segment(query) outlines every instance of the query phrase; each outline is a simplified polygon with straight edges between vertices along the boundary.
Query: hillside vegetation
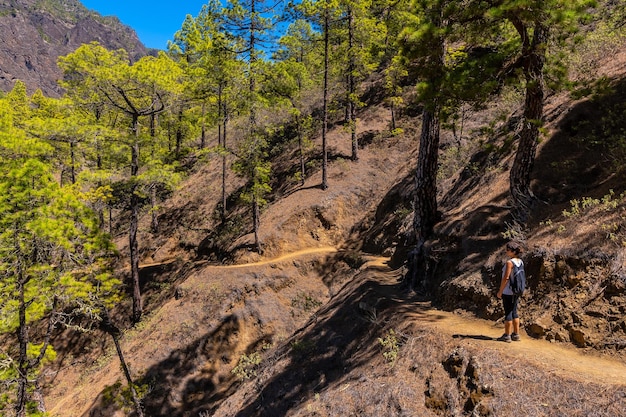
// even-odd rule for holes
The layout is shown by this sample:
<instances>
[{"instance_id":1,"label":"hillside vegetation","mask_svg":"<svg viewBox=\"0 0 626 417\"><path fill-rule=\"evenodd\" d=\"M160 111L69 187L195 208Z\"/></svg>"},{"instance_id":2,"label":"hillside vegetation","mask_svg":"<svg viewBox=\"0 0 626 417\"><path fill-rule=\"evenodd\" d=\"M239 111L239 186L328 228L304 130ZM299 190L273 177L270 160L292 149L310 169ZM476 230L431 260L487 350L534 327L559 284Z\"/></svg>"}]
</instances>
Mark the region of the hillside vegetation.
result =
<instances>
[{"instance_id":1,"label":"hillside vegetation","mask_svg":"<svg viewBox=\"0 0 626 417\"><path fill-rule=\"evenodd\" d=\"M3 386L0 409L8 415L95 416L501 416L526 415L618 416L626 407L626 276L624 265L626 191L623 169L626 102L626 33L611 18L624 10L606 1L613 14L604 17L598 8L575 46L550 43L571 78L547 66L542 122L531 123L539 134L528 189L511 194L511 176L527 116L529 82L503 76L507 54L520 45L511 37L446 34L446 66L431 63L429 52L405 46L393 49L404 65L381 53L379 62L350 61L347 19L331 31L335 70L323 76L323 29L276 53L274 61L254 60L254 37L222 38L213 25L218 5L210 3L197 18L188 18L170 51L129 64L128 54L88 43L60 60L66 97L54 100L39 93L29 96L21 83L0 100L0 166L4 175L0 192L2 276L0 375ZM502 332L500 301L495 296L504 259L503 245L511 239L523 242L530 286L521 303L523 341L506 345L495 340ZM467 72L478 63L497 83L484 82L469 94ZM408 11L427 20L436 2L418 2ZM220 43L251 47L249 55L234 57ZM358 64L363 71L350 82L338 68ZM306 10L316 29L323 28L323 11ZM290 61L303 45L311 47L303 60ZM449 84L441 85L430 71L443 70ZM434 144L434 166L424 149ZM423 203L435 193L435 208ZM370 39L372 52L383 46Z\"/></svg>"}]
</instances>

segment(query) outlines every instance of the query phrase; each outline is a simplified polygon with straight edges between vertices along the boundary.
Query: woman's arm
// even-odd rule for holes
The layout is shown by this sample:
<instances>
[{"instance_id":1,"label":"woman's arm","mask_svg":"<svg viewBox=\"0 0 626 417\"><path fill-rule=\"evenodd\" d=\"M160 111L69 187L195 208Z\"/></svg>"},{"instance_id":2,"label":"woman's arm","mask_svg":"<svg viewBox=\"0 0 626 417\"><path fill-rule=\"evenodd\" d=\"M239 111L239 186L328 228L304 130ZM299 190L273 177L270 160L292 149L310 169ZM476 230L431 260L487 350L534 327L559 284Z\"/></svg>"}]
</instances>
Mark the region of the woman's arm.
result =
<instances>
[{"instance_id":1,"label":"woman's arm","mask_svg":"<svg viewBox=\"0 0 626 417\"><path fill-rule=\"evenodd\" d=\"M506 264L506 268L503 274L501 281L499 290L496 297L501 298L503 293L503 292L506 287L507 282L510 276L512 270L513 264L511 260L508 260Z\"/></svg>"}]
</instances>

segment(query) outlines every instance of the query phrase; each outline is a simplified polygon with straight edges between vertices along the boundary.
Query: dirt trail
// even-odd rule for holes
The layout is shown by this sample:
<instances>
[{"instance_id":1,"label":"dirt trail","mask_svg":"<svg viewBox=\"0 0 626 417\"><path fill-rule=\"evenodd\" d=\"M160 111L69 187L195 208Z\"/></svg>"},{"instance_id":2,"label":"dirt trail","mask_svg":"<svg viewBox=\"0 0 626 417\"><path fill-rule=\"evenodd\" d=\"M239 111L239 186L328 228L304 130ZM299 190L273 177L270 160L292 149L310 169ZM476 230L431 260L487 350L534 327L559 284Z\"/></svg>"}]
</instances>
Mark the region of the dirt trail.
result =
<instances>
[{"instance_id":1,"label":"dirt trail","mask_svg":"<svg viewBox=\"0 0 626 417\"><path fill-rule=\"evenodd\" d=\"M311 248L302 250L286 254L279 257L261 261L242 264L228 265L220 265L212 266L212 268L219 269L225 269L242 268L254 266L258 266L281 262L293 259L299 257L314 254L325 254L338 252L337 248L330 246L323 246L325 247Z\"/></svg>"},{"instance_id":2,"label":"dirt trail","mask_svg":"<svg viewBox=\"0 0 626 417\"><path fill-rule=\"evenodd\" d=\"M417 311L413 315L423 326L434 329L439 333L459 340L460 345L478 346L485 349L495 349L510 357L534 364L544 369L548 372L584 382L594 382L603 384L626 385L626 364L617 359L586 351L565 345L531 338L522 331L522 340L518 342L505 343L494 340L502 334L503 324L480 319L465 317L453 313L433 309L426 305Z\"/></svg>"},{"instance_id":3,"label":"dirt trail","mask_svg":"<svg viewBox=\"0 0 626 417\"><path fill-rule=\"evenodd\" d=\"M583 350L563 344L534 339L522 332L522 341L509 343L498 342L494 340L502 334L503 327L501 323L463 316L450 312L433 309L427 304L417 304L414 313L410 314L420 325L434 329L443 335L459 340L460 345L473 345L488 349L495 349L506 355L535 364L550 373L559 374L575 380L617 385L626 385L626 363L614 358ZM226 266L214 268L239 268L276 263L307 255L338 252L336 248L328 246L302 250L271 259L253 263ZM384 270L388 258L365 256L366 261L361 270L375 266L381 281L389 280L394 274Z\"/></svg>"},{"instance_id":4,"label":"dirt trail","mask_svg":"<svg viewBox=\"0 0 626 417\"><path fill-rule=\"evenodd\" d=\"M591 353L563 344L554 344L541 340L532 339L523 333L522 342L503 343L495 340L502 332L502 324L434 309L429 303L417 302L406 306L411 312L405 313L409 320L415 320L415 325L432 329L442 336L457 340L460 346L477 347L484 349L496 350L503 355L536 365L547 372L583 382L591 382L614 385L626 385L626 364L619 360L595 353ZM388 292L390 288L397 288L398 273L387 266L388 257L364 256L365 263L360 268L361 272L368 271L368 279L378 280ZM49 415L61 415L67 404L81 402L81 415L88 408L93 400L94 385L90 383L77 383L69 396L67 392L54 401ZM334 247L325 246L297 251L274 258L257 262L234 265L210 265L209 269L232 269L252 267L290 261L305 256L323 256L340 251ZM108 367L98 372L96 385L99 390L121 377L115 367ZM384 297L395 297L392 293L381 294ZM152 320L160 320L158 313Z\"/></svg>"},{"instance_id":5,"label":"dirt trail","mask_svg":"<svg viewBox=\"0 0 626 417\"><path fill-rule=\"evenodd\" d=\"M431 329L443 336L458 340L459 345L484 349L496 350L513 359L533 364L551 373L583 382L617 385L626 385L626 363L620 359L601 354L595 351L580 349L564 343L554 343L541 339L530 338L522 329L522 341L506 343L495 340L503 333L503 323L486 320L432 308L430 302L413 302L406 308L413 311L405 314L410 320L414 320L417 326ZM393 288L398 281L398 273L388 268L382 258L371 262L371 266L376 265L376 272L367 276L371 279L375 279L384 284L384 288ZM393 297L393 294L380 294L386 297Z\"/></svg>"}]
</instances>

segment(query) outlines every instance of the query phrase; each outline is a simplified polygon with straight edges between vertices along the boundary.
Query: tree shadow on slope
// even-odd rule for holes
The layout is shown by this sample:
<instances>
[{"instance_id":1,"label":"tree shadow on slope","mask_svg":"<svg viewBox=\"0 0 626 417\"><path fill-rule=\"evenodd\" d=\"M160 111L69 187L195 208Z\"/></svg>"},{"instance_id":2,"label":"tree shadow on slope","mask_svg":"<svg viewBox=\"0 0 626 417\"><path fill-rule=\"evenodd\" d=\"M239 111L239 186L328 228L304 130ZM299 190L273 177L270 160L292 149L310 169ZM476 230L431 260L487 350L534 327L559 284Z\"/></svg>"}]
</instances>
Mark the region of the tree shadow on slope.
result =
<instances>
[{"instance_id":1,"label":"tree shadow on slope","mask_svg":"<svg viewBox=\"0 0 626 417\"><path fill-rule=\"evenodd\" d=\"M363 250L372 253L382 253L386 250L395 246L396 252L394 257L394 261L401 258L403 259L393 263L393 267L400 266L406 257L401 254L404 247L410 242L410 236L402 236L402 225L407 221L407 217L412 213L412 209L415 192L415 179L414 172L406 176L392 187L382 199L378 205L374 215L373 224L362 234L361 238L363 242Z\"/></svg>"},{"instance_id":2,"label":"tree shadow on slope","mask_svg":"<svg viewBox=\"0 0 626 417\"><path fill-rule=\"evenodd\" d=\"M52 339L57 359L51 367L57 372L48 372L49 377L46 381L46 385L53 385L60 375L59 371L68 366L73 366L77 363L86 364L96 362L99 357L104 357L111 346L110 337L96 330L98 326L90 316L74 317L70 327L58 326L53 334ZM140 282L145 313L157 310L170 299L174 298L178 284L186 280L189 275L193 270L193 266L184 264L178 260L140 266ZM109 313L118 328L127 329L132 327L130 316L131 310L132 288L128 284L123 288L126 295L123 301L117 304ZM129 277L123 277L123 282L128 283ZM79 329L92 329L86 332Z\"/></svg>"},{"instance_id":3,"label":"tree shadow on slope","mask_svg":"<svg viewBox=\"0 0 626 417\"><path fill-rule=\"evenodd\" d=\"M410 309L397 282L398 272L377 266L368 268L347 283L329 303L318 311L307 324L273 353L272 357L263 359L260 375L275 372L272 366L279 360L288 358L288 364L277 373L267 379L260 377L250 384L255 397L240 409L236 416L283 416L304 398L340 381L351 371L366 364L381 353L377 339L381 336L381 323L387 320L394 308ZM266 335L243 346L241 342L245 324L236 314L223 318L213 331L192 341L185 348L173 350L167 358L148 369L136 383L150 388L143 400L146 415L157 416L182 417L215 412L223 401L242 387L234 374L228 372L233 365L233 358L238 354L255 352L274 335ZM107 388L101 392L89 411L83 417L111 415L117 408L109 394L111 390ZM184 329L171 337L186 337Z\"/></svg>"},{"instance_id":4,"label":"tree shadow on slope","mask_svg":"<svg viewBox=\"0 0 626 417\"><path fill-rule=\"evenodd\" d=\"M235 414L236 417L269 416L281 416L286 415L315 394L352 378L351 372L372 362L380 360L381 354L378 338L382 337L383 323L394 316L397 309L408 309L406 294L398 282L398 271L390 271L388 267L376 267L368 268L347 283L330 302L319 310L308 324L299 331L276 352L276 358L281 359L286 363L280 370L263 381L251 400Z\"/></svg>"},{"instance_id":5,"label":"tree shadow on slope","mask_svg":"<svg viewBox=\"0 0 626 417\"><path fill-rule=\"evenodd\" d=\"M211 408L210 404L217 404L236 389L236 380L234 376L224 377L219 375L221 363L228 363L237 346L237 337L241 329L242 323L238 317L232 315L223 318L215 330L197 339L184 348L172 351L166 359L147 369L143 376L134 382L139 386L147 386L151 388L142 400L146 416L158 416L179 417L197 414ZM82 417L99 416L111 411L113 401L107 394L110 389L104 389L94 402L89 412Z\"/></svg>"},{"instance_id":6,"label":"tree shadow on slope","mask_svg":"<svg viewBox=\"0 0 626 417\"><path fill-rule=\"evenodd\" d=\"M607 193L609 189L614 189L617 194L626 189L623 179L623 166L626 159L626 142L623 135L626 130L626 99L626 79L615 82L603 79L596 84L597 93L589 98L571 107L558 123L556 132L542 148L535 161L534 178L534 187L539 198L550 205L556 206L560 209L572 199L585 196L594 197L601 197Z\"/></svg>"}]
</instances>

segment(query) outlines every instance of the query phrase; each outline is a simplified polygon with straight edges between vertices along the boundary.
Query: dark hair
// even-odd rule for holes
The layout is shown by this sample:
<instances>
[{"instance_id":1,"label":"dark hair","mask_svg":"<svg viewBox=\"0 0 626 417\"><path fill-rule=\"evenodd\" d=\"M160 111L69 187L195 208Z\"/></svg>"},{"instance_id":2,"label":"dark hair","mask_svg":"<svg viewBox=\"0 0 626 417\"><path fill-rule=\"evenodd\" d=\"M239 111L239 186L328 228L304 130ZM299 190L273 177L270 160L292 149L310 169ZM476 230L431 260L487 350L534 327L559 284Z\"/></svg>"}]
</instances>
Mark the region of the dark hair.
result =
<instances>
[{"instance_id":1,"label":"dark hair","mask_svg":"<svg viewBox=\"0 0 626 417\"><path fill-rule=\"evenodd\" d=\"M521 244L513 241L508 243L507 242L506 249L511 251L515 253L515 254L519 256L522 252L523 250Z\"/></svg>"}]
</instances>

